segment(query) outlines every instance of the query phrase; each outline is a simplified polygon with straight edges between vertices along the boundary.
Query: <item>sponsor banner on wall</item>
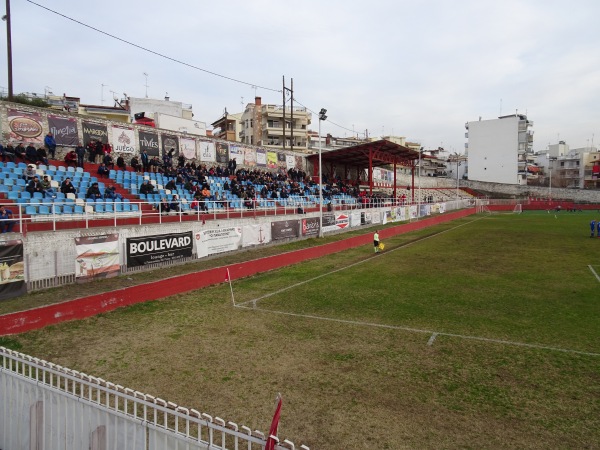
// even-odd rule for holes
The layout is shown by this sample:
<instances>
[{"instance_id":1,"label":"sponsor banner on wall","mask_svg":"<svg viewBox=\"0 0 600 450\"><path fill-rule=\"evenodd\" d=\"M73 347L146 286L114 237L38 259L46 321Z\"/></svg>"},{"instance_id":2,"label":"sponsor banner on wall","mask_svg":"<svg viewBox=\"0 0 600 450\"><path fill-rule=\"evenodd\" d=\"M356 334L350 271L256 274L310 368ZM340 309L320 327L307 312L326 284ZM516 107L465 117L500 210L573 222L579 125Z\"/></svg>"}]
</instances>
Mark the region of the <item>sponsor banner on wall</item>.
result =
<instances>
[{"instance_id":1,"label":"sponsor banner on wall","mask_svg":"<svg viewBox=\"0 0 600 450\"><path fill-rule=\"evenodd\" d=\"M278 160L278 154L275 152L268 151L270 152L267 152L267 167L273 169L277 168L278 166L277 162Z\"/></svg>"},{"instance_id":2,"label":"sponsor banner on wall","mask_svg":"<svg viewBox=\"0 0 600 450\"><path fill-rule=\"evenodd\" d=\"M399 221L406 221L407 219L407 208L405 207L401 207L397 208L397 217Z\"/></svg>"},{"instance_id":3,"label":"sponsor banner on wall","mask_svg":"<svg viewBox=\"0 0 600 450\"><path fill-rule=\"evenodd\" d=\"M376 224L381 223L382 220L380 212L373 212L371 216L371 220L373 224Z\"/></svg>"},{"instance_id":4,"label":"sponsor banner on wall","mask_svg":"<svg viewBox=\"0 0 600 450\"><path fill-rule=\"evenodd\" d=\"M271 234L272 240L276 240L292 238L299 237L300 227L300 220L290 220L288 221L279 221L271 223Z\"/></svg>"},{"instance_id":5,"label":"sponsor banner on wall","mask_svg":"<svg viewBox=\"0 0 600 450\"><path fill-rule=\"evenodd\" d=\"M351 211L349 215L350 219L350 226L352 227L356 227L362 225L361 215L361 211Z\"/></svg>"},{"instance_id":6,"label":"sponsor banner on wall","mask_svg":"<svg viewBox=\"0 0 600 450\"><path fill-rule=\"evenodd\" d=\"M216 158L215 157L215 145L213 142L203 141L199 141L198 144L200 161L205 162L215 162Z\"/></svg>"},{"instance_id":7,"label":"sponsor banner on wall","mask_svg":"<svg viewBox=\"0 0 600 450\"><path fill-rule=\"evenodd\" d=\"M9 136L9 140L15 140L23 142L39 144L43 143L44 138L42 126L42 119L40 114L36 112L31 112L21 111L14 109L8 109L7 113L7 117L10 131Z\"/></svg>"},{"instance_id":8,"label":"sponsor banner on wall","mask_svg":"<svg viewBox=\"0 0 600 450\"><path fill-rule=\"evenodd\" d=\"M57 145L64 146L75 146L79 144L77 122L76 118L59 116L48 114L49 131L53 134Z\"/></svg>"},{"instance_id":9,"label":"sponsor banner on wall","mask_svg":"<svg viewBox=\"0 0 600 450\"><path fill-rule=\"evenodd\" d=\"M134 134L133 128L123 127L113 125L112 130L112 143L113 151L119 153L133 153L137 151Z\"/></svg>"},{"instance_id":10,"label":"sponsor banner on wall","mask_svg":"<svg viewBox=\"0 0 600 450\"><path fill-rule=\"evenodd\" d=\"M128 267L134 267L141 266L168 261L173 261L193 256L193 236L191 231L187 232L158 235L130 238L126 238L127 264Z\"/></svg>"},{"instance_id":11,"label":"sponsor banner on wall","mask_svg":"<svg viewBox=\"0 0 600 450\"><path fill-rule=\"evenodd\" d=\"M283 153L277 153L277 163L278 167L285 168L287 168L287 158L285 154Z\"/></svg>"},{"instance_id":12,"label":"sponsor banner on wall","mask_svg":"<svg viewBox=\"0 0 600 450\"><path fill-rule=\"evenodd\" d=\"M304 166L304 161L303 157L300 156L296 156L295 159L295 167L299 170L303 170Z\"/></svg>"},{"instance_id":13,"label":"sponsor banner on wall","mask_svg":"<svg viewBox=\"0 0 600 450\"><path fill-rule=\"evenodd\" d=\"M429 204L421 204L420 207L420 217L427 216L431 214L431 209Z\"/></svg>"},{"instance_id":14,"label":"sponsor banner on wall","mask_svg":"<svg viewBox=\"0 0 600 450\"><path fill-rule=\"evenodd\" d=\"M256 150L252 148L244 148L244 164L247 166L252 167L256 165Z\"/></svg>"},{"instance_id":15,"label":"sponsor banner on wall","mask_svg":"<svg viewBox=\"0 0 600 450\"><path fill-rule=\"evenodd\" d=\"M83 144L86 145L92 140L96 141L100 141L105 144L108 143L108 134L106 125L103 125L92 122L82 121L83 137Z\"/></svg>"},{"instance_id":16,"label":"sponsor banner on wall","mask_svg":"<svg viewBox=\"0 0 600 450\"><path fill-rule=\"evenodd\" d=\"M286 157L286 169L288 169L288 170L295 167L295 162L296 164L295 157L292 155L285 155Z\"/></svg>"},{"instance_id":17,"label":"sponsor banner on wall","mask_svg":"<svg viewBox=\"0 0 600 450\"><path fill-rule=\"evenodd\" d=\"M148 155L152 157L159 156L159 145L158 134L154 132L138 131L139 138L139 142L140 152L146 150Z\"/></svg>"},{"instance_id":18,"label":"sponsor banner on wall","mask_svg":"<svg viewBox=\"0 0 600 450\"><path fill-rule=\"evenodd\" d=\"M244 151L242 147L235 145L230 145L229 148L229 155L228 160L232 160L235 159L237 164L242 165L244 162Z\"/></svg>"},{"instance_id":19,"label":"sponsor banner on wall","mask_svg":"<svg viewBox=\"0 0 600 450\"><path fill-rule=\"evenodd\" d=\"M349 216L345 214L325 214L323 217L323 232L329 232L341 230L349 227Z\"/></svg>"},{"instance_id":20,"label":"sponsor banner on wall","mask_svg":"<svg viewBox=\"0 0 600 450\"><path fill-rule=\"evenodd\" d=\"M409 215L410 219L416 219L417 217L417 206L415 205L411 205L409 208Z\"/></svg>"},{"instance_id":21,"label":"sponsor banner on wall","mask_svg":"<svg viewBox=\"0 0 600 450\"><path fill-rule=\"evenodd\" d=\"M243 226L242 233L242 246L245 247L257 245L265 244L271 241L271 227L266 224L253 224Z\"/></svg>"},{"instance_id":22,"label":"sponsor banner on wall","mask_svg":"<svg viewBox=\"0 0 600 450\"><path fill-rule=\"evenodd\" d=\"M23 242L20 240L10 240L6 241L0 241L0 301L25 294L26 290L23 251Z\"/></svg>"},{"instance_id":23,"label":"sponsor banner on wall","mask_svg":"<svg viewBox=\"0 0 600 450\"><path fill-rule=\"evenodd\" d=\"M385 224L390 223L395 221L396 214L395 213L395 209L385 209L381 211L382 219L382 223Z\"/></svg>"},{"instance_id":24,"label":"sponsor banner on wall","mask_svg":"<svg viewBox=\"0 0 600 450\"><path fill-rule=\"evenodd\" d=\"M361 225L368 225L372 223L372 213L370 212L361 212Z\"/></svg>"},{"instance_id":25,"label":"sponsor banner on wall","mask_svg":"<svg viewBox=\"0 0 600 450\"><path fill-rule=\"evenodd\" d=\"M79 237L75 238L76 253L75 266L75 274L78 282L87 281L97 278L106 278L116 276L120 273L119 248L119 235L116 233L104 235Z\"/></svg>"},{"instance_id":26,"label":"sponsor banner on wall","mask_svg":"<svg viewBox=\"0 0 600 450\"><path fill-rule=\"evenodd\" d=\"M214 145L216 145L216 162L218 163L227 164L229 160L229 148L228 144L220 142L218 142ZM237 162L241 164L241 160Z\"/></svg>"},{"instance_id":27,"label":"sponsor banner on wall","mask_svg":"<svg viewBox=\"0 0 600 450\"><path fill-rule=\"evenodd\" d=\"M228 228L223 228L204 230L195 233L197 253L198 257L205 257L212 254L238 250L241 246L242 234L241 227L226 227Z\"/></svg>"},{"instance_id":28,"label":"sponsor banner on wall","mask_svg":"<svg viewBox=\"0 0 600 450\"><path fill-rule=\"evenodd\" d=\"M162 150L163 155L171 151L171 149L174 149L173 158L177 158L179 155L179 142L177 136L165 134L161 134Z\"/></svg>"},{"instance_id":29,"label":"sponsor banner on wall","mask_svg":"<svg viewBox=\"0 0 600 450\"><path fill-rule=\"evenodd\" d=\"M443 214L444 212L445 214L446 208L446 203L440 203L439 206L439 213Z\"/></svg>"},{"instance_id":30,"label":"sponsor banner on wall","mask_svg":"<svg viewBox=\"0 0 600 450\"><path fill-rule=\"evenodd\" d=\"M196 159L196 140L189 138L180 138L180 148L182 153L186 159Z\"/></svg>"},{"instance_id":31,"label":"sponsor banner on wall","mask_svg":"<svg viewBox=\"0 0 600 450\"><path fill-rule=\"evenodd\" d=\"M305 236L319 236L319 217L315 217L311 218L301 219L302 235Z\"/></svg>"},{"instance_id":32,"label":"sponsor banner on wall","mask_svg":"<svg viewBox=\"0 0 600 450\"><path fill-rule=\"evenodd\" d=\"M266 167L267 165L267 153L265 149L257 149L256 152L256 162L257 166Z\"/></svg>"}]
</instances>

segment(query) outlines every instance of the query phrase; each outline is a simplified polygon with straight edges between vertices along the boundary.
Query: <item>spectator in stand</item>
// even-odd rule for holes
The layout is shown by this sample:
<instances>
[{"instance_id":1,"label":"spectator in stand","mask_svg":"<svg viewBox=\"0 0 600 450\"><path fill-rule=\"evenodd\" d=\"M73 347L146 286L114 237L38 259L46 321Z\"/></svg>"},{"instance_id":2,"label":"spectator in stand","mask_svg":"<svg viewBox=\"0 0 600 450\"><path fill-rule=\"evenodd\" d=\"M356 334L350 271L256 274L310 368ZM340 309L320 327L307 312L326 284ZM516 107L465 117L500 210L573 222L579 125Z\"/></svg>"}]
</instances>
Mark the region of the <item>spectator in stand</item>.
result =
<instances>
[{"instance_id":1,"label":"spectator in stand","mask_svg":"<svg viewBox=\"0 0 600 450\"><path fill-rule=\"evenodd\" d=\"M228 163L228 168L229 172L233 174L236 170L237 164L236 158L232 158L234 159L230 159Z\"/></svg>"},{"instance_id":2,"label":"spectator in stand","mask_svg":"<svg viewBox=\"0 0 600 450\"><path fill-rule=\"evenodd\" d=\"M114 161L110 153L106 153L108 154L105 154L102 162L108 169L113 169L114 171Z\"/></svg>"},{"instance_id":3,"label":"spectator in stand","mask_svg":"<svg viewBox=\"0 0 600 450\"><path fill-rule=\"evenodd\" d=\"M25 158L30 162L34 164L36 164L38 160L38 156L37 151L34 146L30 143L26 148L25 153Z\"/></svg>"},{"instance_id":4,"label":"spectator in stand","mask_svg":"<svg viewBox=\"0 0 600 450\"><path fill-rule=\"evenodd\" d=\"M27 192L29 192L33 198L34 193L39 192L39 193L43 193L43 191L38 177L36 175L29 183L26 188Z\"/></svg>"},{"instance_id":5,"label":"spectator in stand","mask_svg":"<svg viewBox=\"0 0 600 450\"><path fill-rule=\"evenodd\" d=\"M12 220L13 218L13 214L11 210L2 205L0 208L0 232L3 233L12 232L16 221Z\"/></svg>"},{"instance_id":6,"label":"spectator in stand","mask_svg":"<svg viewBox=\"0 0 600 450\"><path fill-rule=\"evenodd\" d=\"M119 170L126 171L127 167L124 159L121 155L117 157L117 159L116 164Z\"/></svg>"},{"instance_id":7,"label":"spectator in stand","mask_svg":"<svg viewBox=\"0 0 600 450\"><path fill-rule=\"evenodd\" d=\"M40 147L36 150L37 154L37 160L41 163L47 165L49 165L49 162L47 157L47 153L44 147Z\"/></svg>"},{"instance_id":8,"label":"spectator in stand","mask_svg":"<svg viewBox=\"0 0 600 450\"><path fill-rule=\"evenodd\" d=\"M48 175L44 175L41 180L40 183L42 190L47 198L56 198L56 194L54 190L51 185Z\"/></svg>"},{"instance_id":9,"label":"spectator in stand","mask_svg":"<svg viewBox=\"0 0 600 450\"><path fill-rule=\"evenodd\" d=\"M160 202L158 206L159 206L159 211L161 214L165 214L170 212L170 206L166 199L167 198L162 197Z\"/></svg>"},{"instance_id":10,"label":"spectator in stand","mask_svg":"<svg viewBox=\"0 0 600 450\"><path fill-rule=\"evenodd\" d=\"M76 194L76 190L74 186L71 182L70 178L66 178L62 183L60 189L61 193L66 194L64 195L71 194Z\"/></svg>"},{"instance_id":11,"label":"spectator in stand","mask_svg":"<svg viewBox=\"0 0 600 450\"><path fill-rule=\"evenodd\" d=\"M172 200L169 204L169 207L170 211L179 212L180 208L180 201L179 196L175 194L175 196L174 194Z\"/></svg>"},{"instance_id":12,"label":"spectator in stand","mask_svg":"<svg viewBox=\"0 0 600 450\"><path fill-rule=\"evenodd\" d=\"M96 141L94 140L90 140L86 146L86 149L88 153L88 161L91 163L95 163L96 159Z\"/></svg>"},{"instance_id":13,"label":"spectator in stand","mask_svg":"<svg viewBox=\"0 0 600 450\"><path fill-rule=\"evenodd\" d=\"M75 149L75 152L77 156L77 167L84 168L84 161L86 149L79 143Z\"/></svg>"},{"instance_id":14,"label":"spectator in stand","mask_svg":"<svg viewBox=\"0 0 600 450\"><path fill-rule=\"evenodd\" d=\"M75 151L71 149L65 156L65 163L68 167L70 166L77 167L77 155Z\"/></svg>"},{"instance_id":15,"label":"spectator in stand","mask_svg":"<svg viewBox=\"0 0 600 450\"><path fill-rule=\"evenodd\" d=\"M141 171L142 167L137 156L133 156L130 162L130 164L131 166L136 173L138 173Z\"/></svg>"},{"instance_id":16,"label":"spectator in stand","mask_svg":"<svg viewBox=\"0 0 600 450\"><path fill-rule=\"evenodd\" d=\"M154 186L148 181L150 180L144 180L141 186L140 185L139 193L142 194L154 194Z\"/></svg>"},{"instance_id":17,"label":"spectator in stand","mask_svg":"<svg viewBox=\"0 0 600 450\"><path fill-rule=\"evenodd\" d=\"M51 159L55 159L56 146L56 142L51 132L49 132L44 139L44 144L51 158Z\"/></svg>"},{"instance_id":18,"label":"spectator in stand","mask_svg":"<svg viewBox=\"0 0 600 450\"><path fill-rule=\"evenodd\" d=\"M150 169L150 160L146 150L144 149L141 155L141 161L142 167L144 172L148 172Z\"/></svg>"},{"instance_id":19,"label":"spectator in stand","mask_svg":"<svg viewBox=\"0 0 600 450\"><path fill-rule=\"evenodd\" d=\"M107 166L103 163L101 163L98 168L97 171L98 175L102 178L108 178L110 171Z\"/></svg>"},{"instance_id":20,"label":"spectator in stand","mask_svg":"<svg viewBox=\"0 0 600 450\"><path fill-rule=\"evenodd\" d=\"M170 179L165 186L165 188L166 190L175 191L177 190L177 187L175 181L176 180Z\"/></svg>"},{"instance_id":21,"label":"spectator in stand","mask_svg":"<svg viewBox=\"0 0 600 450\"><path fill-rule=\"evenodd\" d=\"M23 174L22 178L26 180L28 182L32 180L37 176L37 172L36 167L34 164L29 164L23 173Z\"/></svg>"},{"instance_id":22,"label":"spectator in stand","mask_svg":"<svg viewBox=\"0 0 600 450\"><path fill-rule=\"evenodd\" d=\"M102 162L104 155L104 148L103 143L99 140L95 141L94 150L94 159L92 162L96 163L96 161L98 161Z\"/></svg>"},{"instance_id":23,"label":"spectator in stand","mask_svg":"<svg viewBox=\"0 0 600 450\"><path fill-rule=\"evenodd\" d=\"M159 173L162 172L161 163L158 157L156 156L149 161L150 170L155 173Z\"/></svg>"},{"instance_id":24,"label":"spectator in stand","mask_svg":"<svg viewBox=\"0 0 600 450\"><path fill-rule=\"evenodd\" d=\"M180 154L178 158L178 166L179 168L183 168L185 165L185 156L182 154Z\"/></svg>"},{"instance_id":25,"label":"spectator in stand","mask_svg":"<svg viewBox=\"0 0 600 450\"><path fill-rule=\"evenodd\" d=\"M0 144L0 151L4 162L9 161L14 162L15 160L14 148L9 144L5 145L7 146L5 147Z\"/></svg>"},{"instance_id":26,"label":"spectator in stand","mask_svg":"<svg viewBox=\"0 0 600 450\"><path fill-rule=\"evenodd\" d=\"M120 194L116 192L116 187L114 186L108 186L105 188L104 197L105 199L116 200L123 200L123 196Z\"/></svg>"},{"instance_id":27,"label":"spectator in stand","mask_svg":"<svg viewBox=\"0 0 600 450\"><path fill-rule=\"evenodd\" d=\"M94 199L92 200L102 199L102 194L100 191L98 182L94 182L88 189L86 195L86 199Z\"/></svg>"},{"instance_id":28,"label":"spectator in stand","mask_svg":"<svg viewBox=\"0 0 600 450\"><path fill-rule=\"evenodd\" d=\"M25 149L22 143L19 143L15 149L14 150L15 156L25 162L26 161L25 156Z\"/></svg>"}]
</instances>

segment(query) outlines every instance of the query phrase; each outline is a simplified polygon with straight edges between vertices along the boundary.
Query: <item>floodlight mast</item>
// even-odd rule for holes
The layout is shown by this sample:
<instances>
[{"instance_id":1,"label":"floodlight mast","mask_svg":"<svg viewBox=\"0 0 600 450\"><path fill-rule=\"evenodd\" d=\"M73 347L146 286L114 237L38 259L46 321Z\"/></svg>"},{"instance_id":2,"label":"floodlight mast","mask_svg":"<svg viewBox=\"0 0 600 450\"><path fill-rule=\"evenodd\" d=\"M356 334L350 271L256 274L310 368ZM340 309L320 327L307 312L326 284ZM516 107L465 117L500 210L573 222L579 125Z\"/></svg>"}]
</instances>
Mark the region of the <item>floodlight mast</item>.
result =
<instances>
[{"instance_id":1,"label":"floodlight mast","mask_svg":"<svg viewBox=\"0 0 600 450\"><path fill-rule=\"evenodd\" d=\"M319 113L319 237L322 238L323 236L323 196L322 173L322 152L321 129L321 122L327 119L326 112L328 111L324 108L322 108Z\"/></svg>"}]
</instances>

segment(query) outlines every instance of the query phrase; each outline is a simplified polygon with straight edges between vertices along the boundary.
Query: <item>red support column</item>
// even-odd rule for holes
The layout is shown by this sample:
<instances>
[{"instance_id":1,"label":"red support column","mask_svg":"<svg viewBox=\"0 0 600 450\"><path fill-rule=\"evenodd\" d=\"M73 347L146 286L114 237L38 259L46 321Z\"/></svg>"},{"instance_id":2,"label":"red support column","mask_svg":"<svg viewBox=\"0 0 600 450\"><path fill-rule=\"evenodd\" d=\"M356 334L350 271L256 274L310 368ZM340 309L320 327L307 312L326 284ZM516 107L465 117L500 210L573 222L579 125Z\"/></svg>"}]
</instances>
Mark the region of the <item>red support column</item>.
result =
<instances>
[{"instance_id":1,"label":"red support column","mask_svg":"<svg viewBox=\"0 0 600 450\"><path fill-rule=\"evenodd\" d=\"M411 203L414 203L414 175L415 169L414 160L411 168L412 184L411 189L411 193L412 199Z\"/></svg>"},{"instance_id":2,"label":"red support column","mask_svg":"<svg viewBox=\"0 0 600 450\"><path fill-rule=\"evenodd\" d=\"M394 202L396 201L397 197L397 181L396 176L397 164L395 160L394 162L394 168L393 185L394 183L393 190Z\"/></svg>"},{"instance_id":3,"label":"red support column","mask_svg":"<svg viewBox=\"0 0 600 450\"><path fill-rule=\"evenodd\" d=\"M372 158L372 149L369 149L369 170L368 174L369 182L369 195L372 196L373 184L372 169L373 171Z\"/></svg>"}]
</instances>

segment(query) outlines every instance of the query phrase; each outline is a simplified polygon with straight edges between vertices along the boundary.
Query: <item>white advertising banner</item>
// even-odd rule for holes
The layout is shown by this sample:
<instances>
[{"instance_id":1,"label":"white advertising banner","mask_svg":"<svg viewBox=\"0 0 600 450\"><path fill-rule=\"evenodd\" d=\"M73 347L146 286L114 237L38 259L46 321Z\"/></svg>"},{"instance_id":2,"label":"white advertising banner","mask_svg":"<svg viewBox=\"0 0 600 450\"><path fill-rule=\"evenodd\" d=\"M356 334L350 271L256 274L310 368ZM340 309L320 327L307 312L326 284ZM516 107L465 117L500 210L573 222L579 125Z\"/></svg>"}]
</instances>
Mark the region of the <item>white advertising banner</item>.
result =
<instances>
[{"instance_id":1,"label":"white advertising banner","mask_svg":"<svg viewBox=\"0 0 600 450\"><path fill-rule=\"evenodd\" d=\"M200 141L198 142L200 161L205 162L215 162L215 156L216 154L214 142Z\"/></svg>"},{"instance_id":2,"label":"white advertising banner","mask_svg":"<svg viewBox=\"0 0 600 450\"><path fill-rule=\"evenodd\" d=\"M325 214L323 217L323 223L322 230L324 233L327 232L338 231L345 228L349 227L349 216L345 214Z\"/></svg>"},{"instance_id":3,"label":"white advertising banner","mask_svg":"<svg viewBox=\"0 0 600 450\"><path fill-rule=\"evenodd\" d=\"M186 159L196 159L196 139L185 138L181 137L180 140L180 151Z\"/></svg>"},{"instance_id":4,"label":"white advertising banner","mask_svg":"<svg viewBox=\"0 0 600 450\"><path fill-rule=\"evenodd\" d=\"M417 217L417 206L415 205L411 205L409 208L409 215L410 219L416 219Z\"/></svg>"},{"instance_id":5,"label":"white advertising banner","mask_svg":"<svg viewBox=\"0 0 600 450\"><path fill-rule=\"evenodd\" d=\"M244 163L244 150L242 147L234 145L230 145L229 150L229 160L231 160L235 159L237 164L239 165L243 165Z\"/></svg>"},{"instance_id":6,"label":"white advertising banner","mask_svg":"<svg viewBox=\"0 0 600 450\"><path fill-rule=\"evenodd\" d=\"M381 211L382 221L384 225L395 221L395 209L385 209Z\"/></svg>"},{"instance_id":7,"label":"white advertising banner","mask_svg":"<svg viewBox=\"0 0 600 450\"><path fill-rule=\"evenodd\" d=\"M212 254L240 249L242 233L240 227L226 227L228 228L223 228L204 230L195 233L197 253L198 257L205 257Z\"/></svg>"},{"instance_id":8,"label":"white advertising banner","mask_svg":"<svg viewBox=\"0 0 600 450\"><path fill-rule=\"evenodd\" d=\"M295 157L292 155L286 155L286 167L288 170L295 167L296 165Z\"/></svg>"},{"instance_id":9,"label":"white advertising banner","mask_svg":"<svg viewBox=\"0 0 600 450\"><path fill-rule=\"evenodd\" d=\"M382 221L382 213L379 211L374 211L371 216L372 216L371 220L373 224L381 223Z\"/></svg>"},{"instance_id":10,"label":"white advertising banner","mask_svg":"<svg viewBox=\"0 0 600 450\"><path fill-rule=\"evenodd\" d=\"M440 214L445 213L446 209L446 204L444 203L440 203L439 206L439 212Z\"/></svg>"},{"instance_id":11,"label":"white advertising banner","mask_svg":"<svg viewBox=\"0 0 600 450\"><path fill-rule=\"evenodd\" d=\"M407 220L407 216L406 212L407 208L405 207L401 207L397 208L397 217L399 221L405 221Z\"/></svg>"},{"instance_id":12,"label":"white advertising banner","mask_svg":"<svg viewBox=\"0 0 600 450\"><path fill-rule=\"evenodd\" d=\"M112 130L112 143L113 151L117 153L133 153L137 151L135 138L134 134L134 130L132 128L128 128L116 126L113 125Z\"/></svg>"},{"instance_id":13,"label":"white advertising banner","mask_svg":"<svg viewBox=\"0 0 600 450\"><path fill-rule=\"evenodd\" d=\"M350 226L353 227L361 226L362 223L361 218L361 212L359 211L353 211L349 213L350 219Z\"/></svg>"},{"instance_id":14,"label":"white advertising banner","mask_svg":"<svg viewBox=\"0 0 600 450\"><path fill-rule=\"evenodd\" d=\"M257 225L247 225L243 226L242 235L242 247L246 247L251 246L265 244L271 241L271 229L270 225L259 224Z\"/></svg>"}]
</instances>

